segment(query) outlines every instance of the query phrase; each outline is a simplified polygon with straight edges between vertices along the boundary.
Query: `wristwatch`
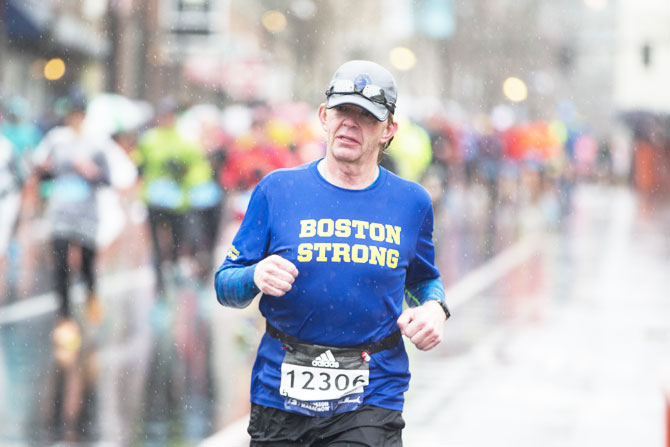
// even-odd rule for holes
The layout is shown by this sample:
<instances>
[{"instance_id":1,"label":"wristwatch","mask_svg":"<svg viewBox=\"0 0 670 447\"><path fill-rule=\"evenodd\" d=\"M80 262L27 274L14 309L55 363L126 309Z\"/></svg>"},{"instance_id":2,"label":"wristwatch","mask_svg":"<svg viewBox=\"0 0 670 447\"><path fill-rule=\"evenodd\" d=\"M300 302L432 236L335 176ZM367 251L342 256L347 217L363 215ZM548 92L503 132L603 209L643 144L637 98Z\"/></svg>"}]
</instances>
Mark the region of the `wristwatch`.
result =
<instances>
[{"instance_id":1,"label":"wristwatch","mask_svg":"<svg viewBox=\"0 0 670 447\"><path fill-rule=\"evenodd\" d=\"M449 319L451 314L447 306L445 301L439 299L435 299L432 301L436 301L440 306L444 312L446 317L445 320L445 321Z\"/></svg>"}]
</instances>

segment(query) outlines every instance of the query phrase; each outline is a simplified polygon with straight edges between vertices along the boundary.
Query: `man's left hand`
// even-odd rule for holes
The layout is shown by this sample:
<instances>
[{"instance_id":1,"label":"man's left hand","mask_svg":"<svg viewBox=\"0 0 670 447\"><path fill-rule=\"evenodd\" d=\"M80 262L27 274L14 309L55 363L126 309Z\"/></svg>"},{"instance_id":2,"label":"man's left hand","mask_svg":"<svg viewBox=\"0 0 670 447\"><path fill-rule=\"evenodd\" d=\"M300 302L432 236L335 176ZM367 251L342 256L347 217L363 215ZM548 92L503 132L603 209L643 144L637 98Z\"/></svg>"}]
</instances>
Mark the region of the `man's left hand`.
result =
<instances>
[{"instance_id":1,"label":"man's left hand","mask_svg":"<svg viewBox=\"0 0 670 447\"><path fill-rule=\"evenodd\" d=\"M431 349L438 345L442 340L443 332L443 327L445 320L445 314L439 303L430 300L420 306L406 309L398 318L397 323L403 335L407 336L418 349L426 351Z\"/></svg>"}]
</instances>

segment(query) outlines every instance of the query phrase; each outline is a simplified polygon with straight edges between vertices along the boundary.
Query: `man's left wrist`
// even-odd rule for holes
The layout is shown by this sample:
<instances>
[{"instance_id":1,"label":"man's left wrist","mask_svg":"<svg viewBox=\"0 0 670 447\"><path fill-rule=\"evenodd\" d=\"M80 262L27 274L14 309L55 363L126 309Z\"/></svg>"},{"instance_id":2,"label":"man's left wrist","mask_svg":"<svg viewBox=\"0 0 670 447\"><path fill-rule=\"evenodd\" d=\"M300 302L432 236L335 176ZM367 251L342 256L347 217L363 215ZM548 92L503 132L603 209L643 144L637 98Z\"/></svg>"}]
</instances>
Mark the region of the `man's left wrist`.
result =
<instances>
[{"instance_id":1,"label":"man's left wrist","mask_svg":"<svg viewBox=\"0 0 670 447\"><path fill-rule=\"evenodd\" d=\"M451 315L447 305L445 304L447 303L442 300L438 299L432 299L425 302L435 302L441 309L444 312L445 316L445 321L449 319Z\"/></svg>"}]
</instances>

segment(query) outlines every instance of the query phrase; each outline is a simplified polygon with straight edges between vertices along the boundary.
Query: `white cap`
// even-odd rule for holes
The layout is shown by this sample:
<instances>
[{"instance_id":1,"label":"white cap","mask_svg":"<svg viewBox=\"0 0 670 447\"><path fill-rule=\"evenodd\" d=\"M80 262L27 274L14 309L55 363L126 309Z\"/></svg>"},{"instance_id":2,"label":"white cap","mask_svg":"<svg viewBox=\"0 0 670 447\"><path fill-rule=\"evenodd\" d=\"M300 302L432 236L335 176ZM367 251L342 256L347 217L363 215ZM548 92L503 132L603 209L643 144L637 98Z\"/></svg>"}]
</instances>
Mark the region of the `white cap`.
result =
<instances>
[{"instance_id":1,"label":"white cap","mask_svg":"<svg viewBox=\"0 0 670 447\"><path fill-rule=\"evenodd\" d=\"M391 73L380 65L370 61L360 60L353 60L345 63L338 68L334 75L326 92L327 97L326 108L331 108L344 104L352 104L363 108L372 114L380 121L384 121L388 118L389 112L394 112L397 98L397 89L395 81ZM342 88L343 85L351 89ZM381 96L374 94L381 92Z\"/></svg>"}]
</instances>

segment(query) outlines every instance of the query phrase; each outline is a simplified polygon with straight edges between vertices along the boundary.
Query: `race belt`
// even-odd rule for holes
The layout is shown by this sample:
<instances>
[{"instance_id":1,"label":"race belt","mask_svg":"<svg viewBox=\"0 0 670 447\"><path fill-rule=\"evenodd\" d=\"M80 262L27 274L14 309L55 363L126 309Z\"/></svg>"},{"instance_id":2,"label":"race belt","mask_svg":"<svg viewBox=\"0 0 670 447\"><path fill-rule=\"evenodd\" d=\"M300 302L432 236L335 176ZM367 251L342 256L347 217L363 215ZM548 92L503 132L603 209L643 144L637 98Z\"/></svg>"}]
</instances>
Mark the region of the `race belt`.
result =
<instances>
[{"instance_id":1,"label":"race belt","mask_svg":"<svg viewBox=\"0 0 670 447\"><path fill-rule=\"evenodd\" d=\"M401 332L398 330L387 337L377 342L346 347L343 349L351 349L358 350L372 354L395 347L401 339ZM266 320L266 332L274 338L289 346L297 344L311 344L300 340L276 328Z\"/></svg>"},{"instance_id":2,"label":"race belt","mask_svg":"<svg viewBox=\"0 0 670 447\"><path fill-rule=\"evenodd\" d=\"M266 333L283 343L286 351L281 367L281 379L279 393L285 397L284 410L311 416L324 417L359 408L362 404L364 389L369 383L369 367L370 355L396 346L401 339L400 330L377 342L347 347L333 347L307 343L281 331L266 322Z\"/></svg>"}]
</instances>

